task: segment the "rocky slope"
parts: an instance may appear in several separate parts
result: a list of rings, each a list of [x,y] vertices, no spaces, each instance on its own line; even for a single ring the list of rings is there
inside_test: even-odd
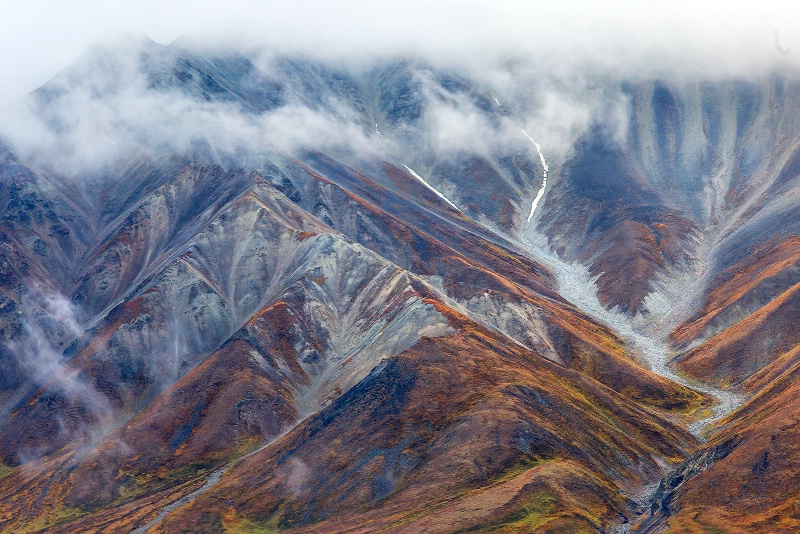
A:
[[[776,445],[791,435],[792,378],[796,362],[797,207],[798,85],[787,75],[761,81],[669,82],[603,81],[588,122],[571,130],[566,146],[528,135],[531,110],[467,75],[416,61],[389,61],[366,68],[342,67],[307,58],[248,55],[179,41],[165,47],[146,40],[94,48],[33,95],[33,118],[49,133],[36,144],[0,144],[0,529],[8,532],[140,531],[453,532],[605,531],[633,524],[635,528],[791,530],[792,448]],[[738,410],[694,435],[721,405],[721,395],[751,399]],[[721,480],[731,491],[709,497]],[[658,487],[647,505],[646,487]]]

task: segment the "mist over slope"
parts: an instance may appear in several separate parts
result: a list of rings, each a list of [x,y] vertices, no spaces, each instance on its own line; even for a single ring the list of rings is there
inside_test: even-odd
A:
[[[30,95],[27,107],[6,116],[0,155],[0,351],[0,524],[5,531],[176,530],[270,529],[323,532],[360,531],[588,529],[601,532],[645,518],[643,529],[661,527],[697,505],[678,482],[667,500],[658,491],[651,510],[645,490],[676,469],[689,479],[725,456],[745,456],[764,433],[749,413],[765,409],[764,395],[782,395],[781,373],[794,366],[796,266],[799,87],[790,63],[765,72],[637,76],[602,64],[579,77],[520,56],[482,69],[437,57],[386,55],[363,60],[208,45],[184,38],[165,46],[142,37],[94,45],[80,59]],[[709,513],[709,525],[738,505],[732,501]],[[754,398],[718,425],[719,418],[750,394]],[[764,498],[780,500],[778,482]],[[793,473],[789,459],[775,477]]]

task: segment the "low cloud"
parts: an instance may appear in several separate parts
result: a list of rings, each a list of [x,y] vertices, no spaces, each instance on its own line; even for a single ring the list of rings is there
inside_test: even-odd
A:
[[[350,151],[360,154],[401,154],[409,140],[416,139],[422,151],[440,157],[466,152],[488,155],[494,152],[531,149],[521,130],[529,131],[551,154],[563,152],[586,127],[601,97],[580,85],[566,91],[550,80],[535,79],[529,68],[509,85],[510,73],[497,72],[477,81],[464,79],[464,87],[446,88],[447,84],[422,63],[409,67],[422,114],[418,121],[385,128],[379,136],[374,127],[376,110],[360,108],[359,102],[340,97],[330,86],[327,94],[303,94],[306,73],[287,73],[272,56],[252,53],[258,68],[238,82],[244,85],[271,84],[283,88],[278,105],[260,113],[233,99],[208,99],[179,86],[153,87],[153,76],[175,77],[176,51],[143,40],[123,39],[92,48],[74,65],[29,99],[27,106],[18,109],[0,124],[0,134],[25,153],[44,157],[69,175],[92,173],[141,151],[192,154],[200,146],[217,162],[258,161],[252,157],[273,149],[292,154],[307,148],[324,151]],[[367,65],[318,64],[352,80],[364,79],[371,71]],[[143,64],[142,51],[160,57]],[[449,75],[457,79],[467,71],[451,70]],[[530,87],[536,87],[535,98],[530,96]],[[324,85],[331,78],[316,80]]]
[[[457,98],[441,101],[429,114],[437,149],[448,150],[475,145],[477,140],[507,140],[503,136],[522,126],[547,149],[564,145],[591,119],[599,86],[613,86],[617,80],[751,78],[776,70],[796,72],[800,55],[779,53],[774,44],[777,29],[783,49],[791,48],[800,37],[800,14],[792,2],[742,2],[708,3],[661,1],[643,3],[575,1],[544,5],[518,1],[499,2],[446,0],[435,3],[415,1],[381,3],[347,0],[334,4],[313,0],[301,0],[290,5],[246,1],[160,4],[150,0],[115,2],[113,7],[98,0],[82,0],[80,9],[53,1],[17,8],[5,20],[6,55],[0,57],[8,87],[28,83],[28,91],[49,78],[100,35],[121,31],[149,35],[163,44],[183,35],[190,46],[220,49],[230,45],[251,55],[272,58],[285,54],[306,55],[364,75],[374,65],[400,57],[417,59],[440,69],[453,69],[491,89],[503,106],[516,111],[514,121],[499,124]],[[324,149],[343,142],[358,149],[382,150],[379,137],[346,107],[315,108],[299,100],[262,115],[245,114],[234,104],[204,102],[174,94],[143,91],[148,82],[136,68],[137,53],[118,49],[108,68],[83,71],[82,90],[72,86],[59,107],[60,120],[71,129],[54,136],[51,124],[43,124],[29,106],[9,105],[0,115],[0,133],[23,146],[59,152],[71,168],[107,163],[120,153],[153,148],[184,151],[202,137],[221,150],[258,150],[270,145],[288,152],[306,144]],[[25,54],[17,53],[21,41],[26,43]],[[98,99],[96,88],[104,89],[105,98]]]
[[[208,101],[171,89],[161,90],[152,88],[146,72],[137,63],[139,42],[127,40],[129,48],[105,47],[93,51],[67,75],[57,78],[40,93],[31,97],[24,106],[9,114],[0,126],[0,133],[25,152],[43,156],[70,174],[90,172],[111,164],[117,159],[142,151],[190,153],[194,147],[203,144],[211,146],[217,155],[229,158],[242,153],[256,153],[271,149],[293,152],[309,146],[319,150],[330,150],[343,147],[361,151],[378,149],[381,142],[368,132],[349,108],[333,100],[323,109],[315,109],[298,99],[290,100],[277,108],[264,113],[254,113],[236,102]]]
[[[38,386],[45,386],[51,388],[70,400],[82,405],[96,420],[102,421],[112,414],[112,408],[107,398],[93,387],[81,374],[79,370],[70,366],[63,356],[66,346],[84,333],[77,319],[78,313],[73,304],[61,294],[42,285],[28,284],[28,293],[23,300],[23,334],[20,338],[6,343],[7,347],[17,360],[18,364],[29,380]]]
[[[301,459],[295,457],[289,459],[286,463],[279,468],[278,474],[286,490],[294,497],[301,497],[309,492],[308,482],[310,479],[311,471]]]

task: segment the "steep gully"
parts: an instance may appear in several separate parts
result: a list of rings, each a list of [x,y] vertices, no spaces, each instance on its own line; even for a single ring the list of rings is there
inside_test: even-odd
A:
[[[597,292],[596,277],[592,277],[586,265],[567,263],[549,248],[546,236],[530,228],[536,207],[544,195],[547,182],[547,173],[549,169],[539,144],[523,130],[526,137],[534,144],[543,168],[543,182],[533,201],[526,222],[526,233],[521,236],[524,248],[535,257],[549,266],[556,276],[560,294],[594,319],[611,327],[649,366],[651,371],[663,377],[710,396],[716,401],[708,414],[687,425],[687,430],[704,442],[705,431],[713,423],[723,418],[741,406],[745,399],[743,395],[685,378],[674,372],[669,366],[672,352],[663,333],[658,331],[657,325],[603,306]],[[660,482],[632,489],[628,495],[639,505],[638,519],[644,518],[650,504],[659,500],[659,491],[665,481],[681,472],[682,464]],[[668,305],[659,309],[665,319],[673,315],[682,315],[687,304],[680,299],[667,299]],[[616,534],[629,534],[633,522],[629,519],[611,529]],[[701,276],[689,285],[701,284],[705,277]],[[645,532],[660,526],[656,523],[645,527]],[[683,295],[692,295],[695,291],[686,291]]]
[[[586,267],[565,262],[547,247],[545,238],[540,235],[533,235],[523,239],[527,249],[538,258],[544,261],[555,273],[558,281],[560,294],[596,320],[609,326],[646,362],[653,373],[710,396],[715,400],[710,413],[688,425],[687,429],[702,441],[705,429],[712,423],[726,416],[740,406],[744,400],[743,396],[735,392],[718,388],[711,385],[687,379],[673,371],[669,366],[673,352],[661,333],[652,325],[638,320],[634,317],[602,306],[597,294],[596,277],[592,277]]]
[[[724,417],[739,407],[745,399],[742,395],[682,377],[669,368],[671,348],[662,335],[650,324],[643,323],[634,317],[603,306],[598,297],[595,280],[585,266],[565,262],[547,246],[546,236],[529,231],[522,238],[523,246],[538,259],[543,260],[555,273],[558,281],[560,294],[595,319],[613,328],[648,364],[653,373],[710,396],[716,401],[710,413],[687,426],[688,430],[702,440],[704,431],[710,424]],[[526,229],[530,228],[535,211],[546,190],[549,167],[539,145],[523,128],[522,132],[533,144],[543,168],[542,184],[532,202],[530,212],[526,219]],[[682,306],[683,302],[676,302],[665,312],[665,317]]]

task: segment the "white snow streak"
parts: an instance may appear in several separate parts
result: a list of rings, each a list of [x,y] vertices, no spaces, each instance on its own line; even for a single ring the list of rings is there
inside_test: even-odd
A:
[[[527,223],[529,224],[533,216],[535,210],[545,191],[547,183],[547,175],[549,168],[541,151],[540,146],[523,128],[522,133],[532,142],[536,149],[544,171],[542,185],[537,194],[532,202],[530,212],[527,218]]]
[[[408,170],[408,172],[416,178],[421,182],[429,189],[446,202],[451,206],[458,211],[463,213],[458,207],[440,192],[432,186],[412,169],[406,165],[403,166]]]

